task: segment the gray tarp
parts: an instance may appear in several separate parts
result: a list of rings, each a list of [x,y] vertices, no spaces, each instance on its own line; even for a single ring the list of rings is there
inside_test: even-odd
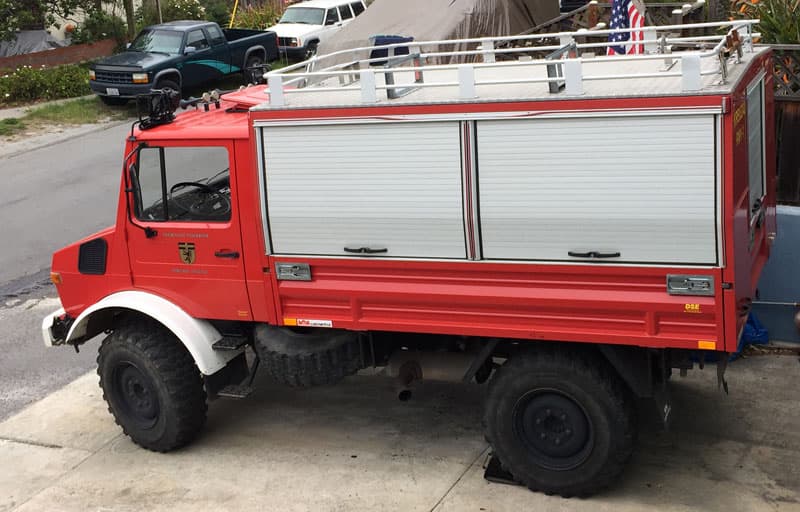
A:
[[[65,42],[57,40],[44,30],[19,31],[15,40],[0,42],[0,57],[5,57],[25,54],[49,50],[55,48],[66,46]]]
[[[370,37],[376,35],[389,35],[412,36],[417,41],[472,38],[477,37],[515,35],[560,15],[558,0],[375,0],[366,11],[319,46],[319,54],[325,54],[350,48],[368,46]],[[325,66],[331,65],[332,61],[326,61]]]

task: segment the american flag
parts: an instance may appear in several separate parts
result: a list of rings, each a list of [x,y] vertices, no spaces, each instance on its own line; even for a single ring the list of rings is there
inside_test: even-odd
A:
[[[613,0],[613,4],[610,23],[610,29],[638,29],[644,27],[644,17],[642,16],[632,0]],[[642,43],[644,36],[644,31],[634,30],[630,32],[620,32],[609,35],[609,42],[612,43],[607,49],[607,55],[624,54],[644,54],[644,46]]]

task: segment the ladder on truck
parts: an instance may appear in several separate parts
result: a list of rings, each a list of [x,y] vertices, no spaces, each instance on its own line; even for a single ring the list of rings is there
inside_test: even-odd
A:
[[[732,21],[616,29],[447,40],[406,42],[376,46],[365,46],[322,55],[266,74],[269,101],[264,107],[281,108],[292,105],[291,97],[324,91],[327,96],[342,92],[364,104],[392,101],[418,91],[439,89],[447,92],[437,95],[439,100],[462,101],[485,99],[483,91],[495,86],[541,85],[543,94],[581,97],[589,84],[603,81],[645,79],[654,84],[662,80],[677,84],[677,93],[697,93],[709,88],[727,83],[730,66],[740,63],[745,52],[753,52],[754,40],[760,35],[753,30],[759,20],[736,20]],[[621,44],[608,42],[608,34],[644,32],[645,54],[606,56],[608,46]],[[710,35],[682,35],[699,29]]]

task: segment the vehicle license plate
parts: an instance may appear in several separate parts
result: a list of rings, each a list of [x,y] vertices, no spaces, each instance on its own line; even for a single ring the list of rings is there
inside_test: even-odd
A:
[[[119,92],[118,88],[107,88],[106,91],[108,96],[119,96]]]

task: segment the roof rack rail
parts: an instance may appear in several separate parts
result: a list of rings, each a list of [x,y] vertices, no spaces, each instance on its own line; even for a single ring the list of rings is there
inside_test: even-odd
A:
[[[287,96],[323,90],[327,93],[360,91],[361,103],[378,102],[378,91],[385,91],[387,100],[397,99],[419,89],[450,87],[457,91],[454,100],[478,98],[481,86],[542,83],[552,94],[581,95],[586,81],[639,78],[655,79],[680,77],[682,92],[701,91],[704,87],[704,77],[717,76],[715,83],[727,83],[731,58],[740,63],[744,51],[753,52],[754,27],[760,20],[736,20],[732,21],[616,29],[431,41],[418,41],[354,48],[319,56],[266,74],[270,107],[287,106]],[[608,42],[608,34],[644,32],[645,54],[606,56],[608,46],[620,44]],[[630,68],[606,74],[584,74],[584,63],[623,62],[643,63],[659,61],[664,65],[655,71],[649,66],[631,72]],[[476,78],[476,72],[513,67],[533,68],[546,67],[546,75],[533,73],[512,75],[500,73]],[[727,29],[724,33],[684,36],[690,29],[717,32]],[[436,74],[445,80],[422,80],[432,71],[450,71]],[[406,73],[407,80],[399,80],[398,69]]]

